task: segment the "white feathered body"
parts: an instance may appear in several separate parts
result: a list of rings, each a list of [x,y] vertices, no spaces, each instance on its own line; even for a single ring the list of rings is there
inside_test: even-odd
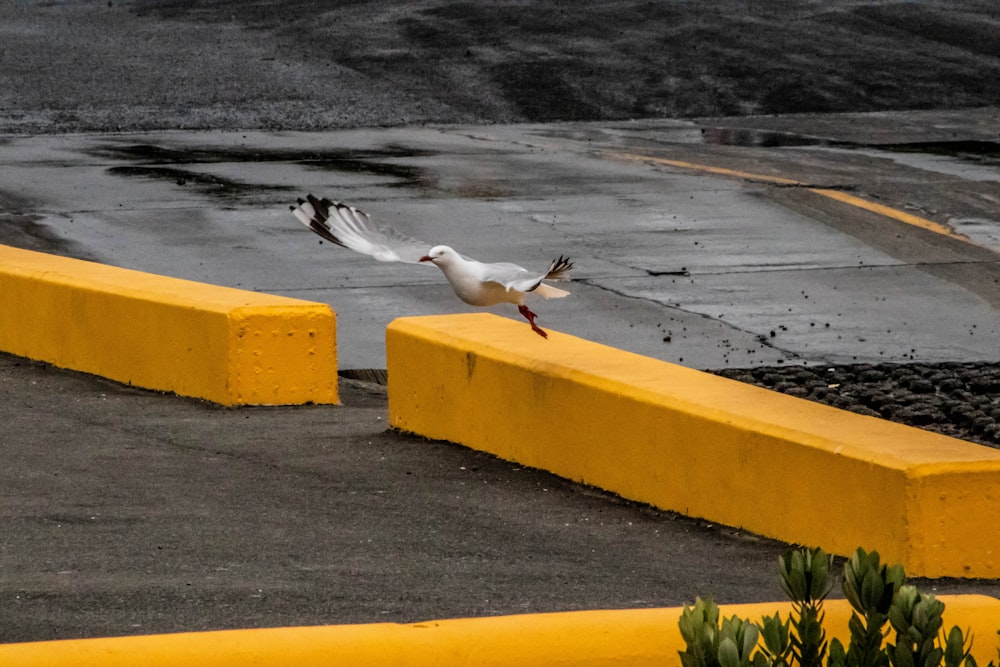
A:
[[[484,307],[504,303],[523,305],[526,295],[530,293],[546,298],[559,298],[569,295],[567,291],[542,283],[543,275],[533,273],[517,265],[509,263],[485,263],[463,257],[447,246],[437,246],[428,253],[433,262],[442,271],[459,298],[470,305]]]

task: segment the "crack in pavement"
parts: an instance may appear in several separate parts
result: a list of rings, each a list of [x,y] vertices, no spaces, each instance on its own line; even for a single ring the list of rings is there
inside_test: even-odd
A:
[[[649,303],[672,310],[710,322],[721,325],[726,328],[744,335],[752,337],[757,344],[764,348],[778,352],[792,359],[802,359],[800,354],[773,344],[767,335],[742,328],[730,321],[683,308],[677,303],[664,302],[654,298],[636,295],[605,285],[597,283],[592,279],[578,279],[574,281],[621,297]],[[830,363],[824,357],[814,360],[819,363]]]

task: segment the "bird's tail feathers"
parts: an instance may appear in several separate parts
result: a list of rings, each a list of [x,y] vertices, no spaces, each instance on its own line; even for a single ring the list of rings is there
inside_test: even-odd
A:
[[[544,279],[556,281],[565,281],[570,280],[570,272],[575,267],[568,257],[561,256],[552,262],[544,278]]]

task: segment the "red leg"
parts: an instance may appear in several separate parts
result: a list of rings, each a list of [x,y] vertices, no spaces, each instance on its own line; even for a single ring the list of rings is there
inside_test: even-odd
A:
[[[519,311],[528,321],[531,326],[532,330],[544,338],[547,338],[547,333],[536,325],[535,318],[538,316],[524,304],[518,306]]]

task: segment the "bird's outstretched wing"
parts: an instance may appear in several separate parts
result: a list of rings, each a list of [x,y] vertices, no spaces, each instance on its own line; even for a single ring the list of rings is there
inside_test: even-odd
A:
[[[389,226],[379,224],[363,211],[336,201],[307,194],[305,199],[298,199],[298,205],[290,207],[296,218],[318,235],[331,242],[363,254],[370,255],[378,261],[416,263],[429,251],[430,245],[405,235]]]
[[[542,284],[542,280],[565,281],[570,279],[569,275],[573,267],[572,263],[568,258],[561,256],[551,263],[547,271],[543,274],[534,273],[516,264],[506,263],[483,264],[482,280],[497,282],[509,290],[513,289],[522,292],[533,292],[537,290],[540,295],[549,298],[556,298],[566,296],[568,292]]]

